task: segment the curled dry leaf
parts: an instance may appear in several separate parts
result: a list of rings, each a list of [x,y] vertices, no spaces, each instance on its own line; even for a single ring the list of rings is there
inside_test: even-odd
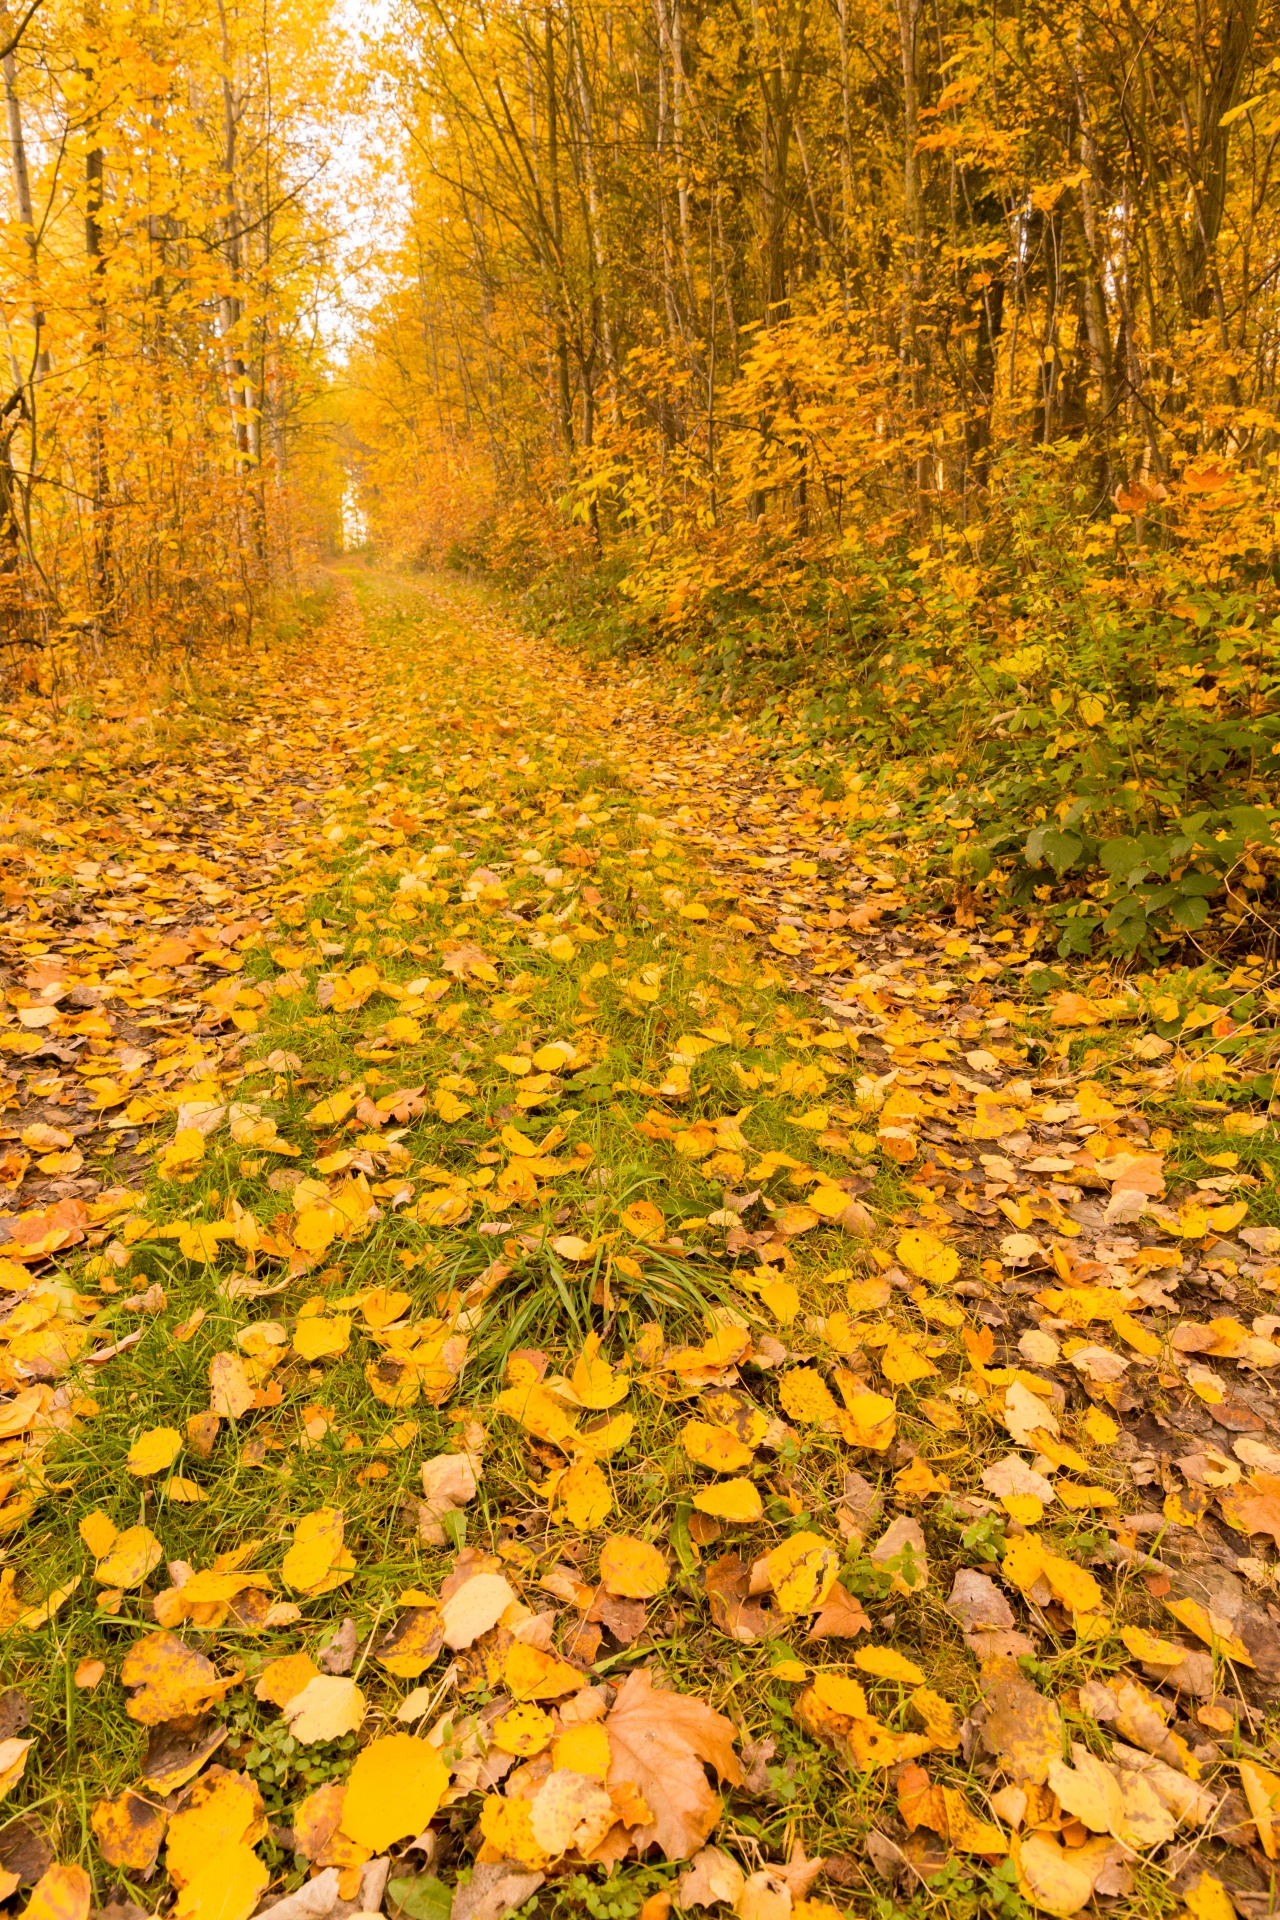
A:
[[[714,1846],[705,1846],[697,1852],[678,1882],[677,1897],[681,1907],[710,1906],[719,1901],[733,1907],[745,1883],[745,1876],[740,1866],[729,1854]]]
[[[713,1624],[741,1644],[757,1644],[779,1629],[780,1619],[776,1612],[751,1595],[750,1570],[737,1554],[730,1553],[720,1557],[705,1571],[704,1582]]]
[[[1077,1847],[1068,1847],[1054,1834],[1036,1831],[1023,1840],[1015,1836],[1011,1848],[1021,1893],[1034,1907],[1056,1916],[1072,1916],[1088,1904],[1103,1873],[1123,1851],[1114,1840],[1106,1836],[1093,1837]]]
[[[443,1516],[459,1511],[474,1498],[480,1482],[481,1462],[478,1454],[464,1452],[438,1455],[424,1463],[421,1471],[424,1496],[419,1512],[419,1530],[425,1544],[444,1545],[448,1536],[440,1522]]]

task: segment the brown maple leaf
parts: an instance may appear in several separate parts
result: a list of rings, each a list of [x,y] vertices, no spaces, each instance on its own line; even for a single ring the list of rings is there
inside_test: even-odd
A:
[[[1260,1473],[1223,1492],[1219,1497],[1223,1516],[1232,1527],[1246,1535],[1267,1534],[1280,1546],[1280,1475]]]
[[[670,1860],[687,1858],[707,1840],[719,1816],[722,1804],[706,1780],[705,1765],[713,1767],[719,1779],[740,1786],[743,1775],[732,1746],[737,1733],[732,1723],[701,1700],[654,1687],[648,1670],[630,1673],[606,1722],[612,1758],[607,1784],[610,1790],[629,1784],[641,1794],[652,1816],[652,1825],[635,1829],[633,1838],[640,1854],[656,1843]]]

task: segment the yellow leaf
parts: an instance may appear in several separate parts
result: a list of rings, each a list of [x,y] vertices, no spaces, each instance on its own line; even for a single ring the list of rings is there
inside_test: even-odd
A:
[[[1136,1626],[1122,1629],[1120,1637],[1128,1650],[1135,1658],[1155,1664],[1172,1667],[1180,1664],[1186,1655],[1186,1649],[1178,1643],[1164,1640],[1144,1629]]]
[[[931,1285],[940,1287],[950,1284],[959,1273],[959,1257],[955,1249],[945,1244],[930,1232],[923,1230],[910,1230],[902,1235],[895,1248],[897,1259],[908,1272]]]
[[[557,1485],[555,1498],[558,1508],[562,1508],[571,1525],[578,1531],[590,1531],[600,1526],[613,1510],[614,1502],[608,1480],[594,1460],[578,1459],[567,1469]]]
[[[344,1515],[342,1509],[322,1508],[302,1517],[295,1528],[293,1541],[283,1559],[282,1577],[286,1586],[304,1593],[314,1593],[325,1580],[342,1548],[343,1541]]]
[[[551,1856],[545,1853],[533,1836],[531,1824],[531,1802],[528,1798],[508,1799],[496,1793],[487,1795],[482,1804],[480,1815],[480,1828],[492,1858],[515,1861],[528,1868],[540,1870],[550,1864]]]
[[[179,1887],[186,1887],[236,1847],[250,1848],[265,1835],[266,1827],[261,1796],[255,1782],[245,1773],[219,1770],[198,1782],[186,1806],[171,1819],[167,1839],[166,1864],[170,1876]]]
[[[789,1325],[795,1318],[799,1310],[800,1301],[798,1290],[794,1284],[787,1281],[776,1280],[766,1282],[757,1288],[758,1296],[780,1325]]]
[[[763,1518],[763,1504],[758,1490],[750,1480],[740,1478],[712,1486],[694,1495],[693,1502],[695,1509],[715,1518],[734,1523],[753,1523]]]
[[[1065,1557],[1046,1552],[1043,1559],[1043,1572],[1057,1600],[1074,1615],[1083,1615],[1102,1611],[1104,1606],[1102,1590],[1095,1578],[1084,1569]]]
[[[91,1825],[99,1850],[109,1865],[128,1869],[137,1874],[148,1874],[154,1865],[168,1821],[168,1814],[164,1806],[157,1806],[129,1788],[114,1799],[102,1799],[95,1804],[91,1817]]]
[[[792,1368],[782,1376],[779,1389],[779,1401],[784,1412],[792,1419],[803,1425],[818,1426],[835,1425],[838,1410],[836,1402],[821,1375],[812,1367]]]
[[[254,1697],[282,1708],[304,1688],[320,1671],[305,1651],[273,1658],[261,1672],[254,1687]]]
[[[938,1370],[932,1362],[903,1340],[895,1338],[889,1341],[881,1352],[880,1361],[881,1371],[892,1384],[905,1385],[920,1379],[936,1375]]]
[[[351,1319],[344,1315],[327,1316],[310,1315],[297,1321],[293,1338],[294,1349],[299,1357],[310,1363],[322,1358],[338,1356],[346,1352],[350,1345]]]
[[[808,1206],[824,1220],[838,1220],[846,1211],[850,1203],[850,1196],[841,1189],[833,1185],[820,1185],[809,1192],[808,1199]]]
[[[481,1572],[473,1575],[453,1590],[441,1609],[444,1643],[453,1651],[464,1649],[495,1625],[516,1598],[515,1591],[501,1573]]]
[[[1242,1787],[1257,1828],[1259,1841],[1267,1858],[1275,1861],[1280,1855],[1280,1777],[1250,1760],[1242,1758],[1237,1761]]]
[[[290,1735],[301,1744],[324,1743],[360,1729],[366,1714],[366,1698],[354,1680],[348,1677],[318,1674],[286,1702],[284,1711]]]
[[[437,1812],[450,1775],[436,1747],[426,1740],[399,1731],[373,1740],[359,1754],[347,1781],[340,1824],[343,1834],[377,1854],[398,1840],[423,1832]]]
[[[1112,1490],[1096,1486],[1082,1486],[1059,1479],[1055,1484],[1055,1491],[1060,1502],[1070,1510],[1102,1509],[1118,1506],[1118,1497]]]
[[[361,1313],[367,1325],[374,1329],[382,1329],[400,1320],[412,1307],[412,1298],[408,1293],[401,1290],[378,1287],[365,1296],[361,1304]]]
[[[1229,1620],[1189,1598],[1164,1601],[1166,1608],[1178,1622],[1194,1633],[1215,1651],[1221,1651],[1227,1658],[1251,1668],[1255,1664],[1246,1647],[1234,1634]]]
[[[18,1612],[15,1618],[7,1609],[0,1611],[0,1631],[33,1632],[49,1624],[55,1615],[80,1586],[81,1576],[77,1574],[62,1586],[51,1591],[44,1600],[29,1609]],[[11,1570],[4,1578],[12,1578]]]
[[[340,1229],[341,1221],[336,1209],[327,1206],[305,1208],[298,1215],[294,1228],[294,1237],[297,1245],[305,1252],[322,1253],[332,1242]]]
[[[646,1200],[638,1200],[623,1209],[620,1217],[622,1225],[633,1238],[644,1243],[654,1243],[663,1239],[666,1231],[665,1217],[654,1204]]]
[[[602,1780],[607,1778],[611,1762],[610,1744],[606,1729],[599,1721],[575,1724],[561,1732],[555,1740],[552,1753],[553,1766]]]
[[[950,1703],[935,1691],[927,1687],[920,1687],[911,1695],[910,1705],[922,1722],[933,1746],[942,1750],[953,1750],[959,1743],[959,1733],[956,1725],[955,1712]]]
[[[925,1673],[914,1663],[890,1648],[870,1646],[858,1650],[854,1655],[854,1664],[861,1671],[878,1678],[890,1680],[914,1687],[924,1686]]]
[[[787,1614],[807,1613],[818,1609],[827,1597],[839,1574],[839,1556],[825,1540],[809,1531],[799,1531],[771,1551],[766,1560],[771,1585],[780,1609]]]
[[[316,1129],[337,1125],[350,1114],[356,1103],[356,1097],[351,1091],[343,1089],[319,1101],[306,1115],[307,1124]]]
[[[850,1446],[883,1452],[892,1443],[896,1430],[896,1407],[892,1400],[876,1392],[846,1391],[842,1380],[840,1384],[846,1405],[837,1418],[842,1436]]]
[[[0,1801],[4,1798],[20,1780],[25,1769],[27,1753],[34,1743],[32,1739],[11,1738],[0,1741]]]
[[[249,1383],[244,1364],[238,1354],[224,1352],[215,1355],[210,1365],[210,1406],[213,1413],[235,1421],[251,1407],[255,1391]]]
[[[536,1438],[549,1442],[565,1452],[570,1452],[579,1440],[576,1423],[565,1407],[535,1381],[509,1387],[499,1394],[495,1403],[497,1411],[515,1420]]]
[[[732,1473],[750,1465],[754,1458],[753,1450],[726,1429],[695,1419],[687,1422],[681,1431],[681,1441],[687,1456],[697,1464],[719,1473]]]
[[[492,1741],[501,1751],[527,1758],[544,1751],[551,1742],[555,1725],[549,1715],[535,1705],[528,1704],[510,1709],[493,1724]]]
[[[107,1555],[95,1565],[94,1578],[105,1587],[132,1588],[141,1585],[163,1558],[163,1550],[160,1543],[146,1527],[138,1525],[117,1534]]]
[[[654,1547],[633,1537],[612,1535],[606,1541],[600,1553],[600,1579],[606,1590],[615,1596],[640,1599],[652,1598],[667,1585],[669,1570],[664,1556]]]
[[[77,1526],[82,1541],[96,1560],[100,1560],[107,1554],[118,1535],[118,1528],[102,1510],[96,1510],[82,1517]]]
[[[629,1381],[619,1377],[611,1365],[599,1356],[600,1336],[593,1332],[587,1336],[583,1352],[575,1364],[570,1377],[570,1383],[581,1405],[592,1410],[605,1410],[626,1398],[629,1391]]]
[[[505,1687],[515,1700],[523,1702],[545,1699],[557,1699],[580,1689],[583,1683],[582,1671],[537,1648],[517,1640],[508,1649],[504,1660],[503,1679]]]
[[[156,1157],[156,1169],[162,1176],[190,1169],[199,1165],[204,1158],[205,1144],[204,1135],[196,1128],[186,1128],[178,1132],[173,1140],[166,1145]]]
[[[37,1882],[23,1913],[23,1920],[88,1920],[93,1896],[92,1883],[87,1872],[79,1864],[55,1865],[48,1867]],[[266,1884],[267,1874],[262,1869],[262,1885]]]
[[[175,1460],[183,1445],[183,1436],[178,1430],[168,1427],[157,1427],[140,1434],[132,1443],[127,1456],[127,1464],[130,1472],[141,1478],[165,1471]]]
[[[860,1684],[844,1675],[822,1671],[814,1676],[813,1691],[821,1703],[832,1711],[856,1719],[867,1719],[868,1707],[865,1693]]]
[[[1183,1896],[1188,1912],[1193,1916],[1193,1920],[1235,1920],[1236,1909],[1227,1892],[1224,1884],[1209,1872],[1203,1871],[1196,1882],[1185,1890]]]

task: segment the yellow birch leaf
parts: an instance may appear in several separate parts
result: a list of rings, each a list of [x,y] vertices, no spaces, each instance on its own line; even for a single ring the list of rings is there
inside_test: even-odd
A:
[[[511,1708],[494,1723],[492,1731],[493,1742],[500,1750],[526,1759],[542,1752],[551,1744],[554,1728],[552,1718],[536,1705],[531,1703]]]
[[[297,1355],[311,1364],[319,1359],[339,1356],[349,1349],[352,1322],[349,1316],[343,1315],[328,1316],[315,1314],[297,1320],[293,1337],[293,1346]]]
[[[562,1509],[572,1526],[580,1532],[591,1531],[600,1526],[613,1510],[614,1504],[612,1492],[606,1476],[593,1459],[577,1459],[564,1473],[558,1483],[555,1496],[557,1508]]]
[[[744,1524],[759,1521],[763,1516],[763,1504],[758,1490],[749,1479],[736,1479],[705,1489],[695,1494],[692,1503],[695,1509],[710,1516],[727,1522]]]
[[[449,1772],[436,1748],[428,1741],[403,1731],[373,1739],[359,1754],[347,1780],[340,1825],[343,1834],[375,1853],[383,1852],[396,1841],[424,1831],[436,1813],[449,1782]]]
[[[94,1577],[102,1586],[129,1589],[141,1585],[163,1558],[163,1550],[160,1543],[146,1527],[139,1525],[117,1534],[108,1553],[95,1567]]]
[[[324,1743],[360,1729],[366,1714],[365,1697],[355,1681],[349,1677],[318,1674],[286,1702],[284,1710],[290,1735],[301,1744]]]
[[[503,1670],[503,1683],[514,1699],[521,1702],[559,1698],[582,1687],[584,1677],[581,1670],[537,1648],[517,1640],[507,1649]]]
[[[875,1392],[847,1391],[840,1382],[846,1405],[839,1413],[838,1424],[842,1437],[850,1446],[883,1452],[892,1443],[896,1430],[896,1406],[892,1399]]]
[[[779,1402],[785,1414],[800,1425],[823,1426],[835,1423],[838,1411],[836,1402],[821,1375],[812,1367],[791,1368],[783,1375],[779,1388]]]
[[[96,1510],[82,1517],[77,1526],[82,1540],[96,1561],[102,1559],[109,1551],[118,1534],[117,1528],[104,1511]]]
[[[755,1453],[728,1430],[694,1418],[687,1422],[681,1431],[681,1441],[687,1455],[694,1463],[719,1473],[732,1473],[750,1465]]]
[[[915,1687],[922,1687],[925,1680],[925,1673],[914,1663],[890,1648],[870,1646],[858,1650],[854,1655],[854,1664],[860,1671],[877,1678],[886,1679]]]
[[[766,1562],[772,1588],[780,1608],[786,1614],[809,1613],[820,1607],[837,1579],[839,1571],[839,1556],[825,1540],[809,1531],[799,1531],[771,1551]]]
[[[669,1573],[667,1561],[658,1549],[638,1539],[615,1535],[608,1538],[601,1551],[599,1565],[601,1582],[609,1593],[621,1597],[641,1599],[651,1598],[663,1590],[668,1583]]]
[[[344,1516],[342,1509],[322,1508],[301,1518],[296,1526],[293,1541],[284,1557],[282,1575],[285,1584],[294,1590],[306,1593],[314,1591],[330,1571],[342,1547]]]
[[[157,1427],[140,1434],[132,1443],[127,1456],[127,1464],[130,1472],[141,1478],[162,1472],[172,1465],[184,1443],[182,1433],[170,1427]]]
[[[911,1230],[900,1236],[895,1249],[896,1257],[906,1271],[931,1285],[940,1287],[950,1284],[959,1273],[959,1256],[955,1250],[926,1230]]]

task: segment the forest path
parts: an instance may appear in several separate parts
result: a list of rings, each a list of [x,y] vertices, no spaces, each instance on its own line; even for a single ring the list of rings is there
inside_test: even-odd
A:
[[[325,624],[166,690],[107,682],[77,711],[29,707],[8,728],[5,1242],[0,1248],[0,1623],[14,1689],[0,1698],[14,1773],[0,1872],[77,1874],[75,1914],[165,1853],[146,1896],[236,1920],[332,1861],[344,1899],[377,1909],[388,1863],[400,1910],[442,1913],[463,1867],[452,1920],[500,1920],[580,1851],[623,1864],[628,1913],[672,1890],[674,1869],[715,1834],[735,1857],[704,1858],[680,1904],[747,1882],[740,1911],[787,1915],[812,1893],[855,1909],[939,1873],[938,1913],[1003,1910],[1011,1880],[1052,1911],[1090,1884],[1124,1895],[1134,1846],[1187,1885],[1211,1867],[1261,1914],[1265,1871],[1242,1844],[1273,1775],[1236,1767],[1280,1687],[1280,1615],[1259,1535],[1277,1535],[1275,1196],[1266,1117],[1218,1101],[1206,1058],[1176,1054],[1138,993],[1031,995],[1012,943],[931,925],[824,796],[766,776],[748,735],[710,727],[647,672],[598,670],[525,633],[480,588],[344,568]],[[1116,1806],[1136,1766],[1145,1781],[1123,1847],[1099,1836],[1064,1854],[1056,1799],[1020,1837],[1021,1806],[957,1757],[963,1720],[995,1770],[1054,1775],[1065,1811],[1077,1776],[1060,1761],[1065,1725],[1124,1734],[1105,1770]],[[1223,1836],[1196,1856],[1174,1850],[1175,1822]],[[669,1766],[636,1759],[660,1733]]]

